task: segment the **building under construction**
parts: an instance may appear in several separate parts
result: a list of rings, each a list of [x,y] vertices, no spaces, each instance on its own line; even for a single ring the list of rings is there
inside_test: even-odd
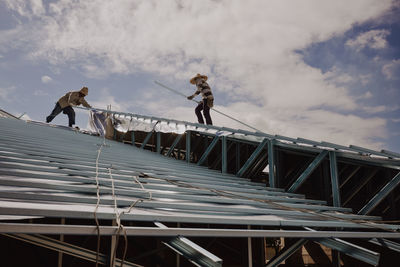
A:
[[[389,151],[376,151],[356,146],[350,146],[227,128],[98,109],[92,112],[93,126],[103,129],[100,135],[31,121],[23,121],[4,112],[0,113],[0,244],[2,250],[1,266],[250,266],[395,266],[400,254],[400,212],[398,202],[400,198],[400,154]],[[108,115],[113,124],[112,140],[104,138],[105,128],[100,119]]]

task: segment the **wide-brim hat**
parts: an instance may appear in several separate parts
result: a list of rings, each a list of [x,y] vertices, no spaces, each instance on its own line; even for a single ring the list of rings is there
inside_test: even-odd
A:
[[[84,94],[86,97],[88,94],[88,88],[86,87],[82,87],[82,90],[81,88],[80,93]]]
[[[202,75],[198,73],[197,75],[190,79],[190,83],[193,84],[195,84],[195,81],[197,78],[201,78],[205,80],[206,82],[208,78],[208,77],[204,75]]]

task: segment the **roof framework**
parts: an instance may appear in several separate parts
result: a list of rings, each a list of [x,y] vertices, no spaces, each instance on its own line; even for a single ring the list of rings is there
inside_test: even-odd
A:
[[[147,132],[140,141],[140,132],[133,131],[130,136],[132,144],[141,143],[135,147],[74,131],[9,119],[0,118],[0,215],[89,220],[95,219],[126,222],[147,222],[180,223],[193,225],[210,224],[218,226],[214,229],[200,227],[154,228],[148,229],[151,236],[214,236],[219,235],[227,237],[269,237],[273,236],[312,239],[336,250],[373,265],[378,264],[379,256],[374,252],[366,251],[351,243],[331,238],[356,238],[368,240],[398,239],[400,225],[379,223],[380,217],[368,215],[398,184],[399,174],[395,175],[357,214],[353,214],[351,208],[341,206],[341,201],[338,161],[365,162],[374,166],[386,167],[395,172],[399,170],[399,162],[392,153],[367,151],[357,147],[343,148],[321,142],[317,145],[312,141],[287,138],[224,128],[208,127],[187,123],[189,127],[184,134],[170,134],[171,145],[162,145],[161,132]],[[301,153],[307,152],[315,156],[287,191],[276,186],[280,185],[276,155],[280,148]],[[325,200],[312,200],[296,192],[323,161],[329,161],[332,206]],[[0,233],[47,234],[61,233],[70,235],[73,229],[84,235],[97,235],[96,227],[89,225],[31,225],[2,223],[0,227]],[[254,182],[249,175],[263,170],[269,165],[268,188],[264,183]],[[136,236],[147,233],[145,227],[125,227],[128,235]],[[100,235],[116,235],[119,227],[99,226]],[[239,161],[236,156],[243,155],[239,142],[255,146]],[[199,154],[196,145],[199,140],[203,144]],[[235,159],[229,157],[231,150],[237,151]],[[290,253],[283,254],[276,258],[286,259]],[[260,230],[248,229],[248,226],[261,227]],[[210,165],[220,165],[215,169],[209,169]],[[232,168],[232,161],[241,162]],[[230,132],[221,136],[218,131]],[[196,140],[197,135],[205,138]]]

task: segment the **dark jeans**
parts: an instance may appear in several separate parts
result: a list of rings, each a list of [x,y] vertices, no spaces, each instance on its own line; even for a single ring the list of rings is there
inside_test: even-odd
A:
[[[58,102],[57,102],[53,110],[50,115],[46,117],[46,122],[48,123],[52,121],[61,111],[65,114],[67,114],[69,119],[69,127],[72,127],[75,123],[75,113],[72,107],[70,106],[68,106],[63,109],[61,107]]]
[[[201,112],[203,109],[203,113],[206,120],[206,124],[208,125],[212,125],[212,121],[210,115],[210,107],[208,107],[207,103],[207,99],[203,99],[198,105],[195,110],[198,120],[199,123],[204,124],[203,116],[202,116]]]

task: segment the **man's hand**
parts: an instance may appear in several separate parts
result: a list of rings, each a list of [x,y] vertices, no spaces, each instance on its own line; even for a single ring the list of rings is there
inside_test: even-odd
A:
[[[207,99],[207,104],[209,108],[212,108],[213,106],[214,99]]]
[[[195,97],[192,95],[187,97],[188,100],[191,100]]]

